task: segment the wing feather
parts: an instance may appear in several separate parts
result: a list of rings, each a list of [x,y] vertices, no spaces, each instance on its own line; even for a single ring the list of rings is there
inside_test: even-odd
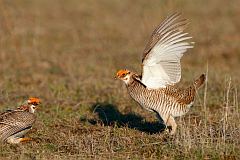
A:
[[[181,69],[180,60],[183,55],[189,48],[193,48],[193,42],[189,42],[187,41],[193,37],[187,35],[189,34],[182,31],[187,27],[188,21],[185,19],[180,19],[181,14],[175,13],[167,18],[154,30],[152,35],[144,51],[142,62],[143,60],[142,78],[141,80],[143,84],[147,86],[147,88],[152,89],[164,88],[168,85],[174,84],[180,81],[181,77]]]
[[[8,138],[8,137],[21,131],[32,126],[36,119],[36,116],[33,114],[29,112],[23,111],[10,111],[12,112],[7,112],[0,115],[0,141],[3,141]]]

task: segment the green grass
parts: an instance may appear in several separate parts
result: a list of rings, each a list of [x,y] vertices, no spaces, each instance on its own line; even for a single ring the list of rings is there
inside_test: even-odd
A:
[[[18,145],[0,144],[0,159],[142,159],[240,159],[240,124],[239,93],[240,42],[239,0],[228,2],[222,0],[202,1],[179,0],[175,1],[161,1],[153,0],[147,1],[107,0],[97,1],[89,0],[50,1],[44,0],[32,1],[28,0],[18,1],[7,1],[1,0],[0,6],[0,111],[13,108],[30,96],[36,96],[41,98],[43,102],[37,114],[38,118],[36,123],[27,136],[32,137],[35,141]],[[208,84],[200,90],[194,106],[190,112],[184,117],[177,119],[177,133],[174,137],[160,131],[162,127],[153,114],[142,109],[130,98],[124,85],[119,81],[114,79],[115,73],[118,69],[127,68],[140,73],[141,69],[141,54],[152,31],[165,17],[176,11],[180,11],[191,23],[188,29],[196,43],[195,48],[188,51],[182,60],[182,86],[187,86],[197,77],[208,70]]]

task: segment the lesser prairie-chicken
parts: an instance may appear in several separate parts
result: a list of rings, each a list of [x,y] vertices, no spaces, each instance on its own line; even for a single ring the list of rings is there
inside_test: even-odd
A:
[[[156,113],[158,118],[165,124],[167,128],[170,128],[170,134],[175,134],[177,126],[174,117],[182,116],[187,113],[193,104],[197,89],[205,82],[205,75],[203,74],[186,89],[180,89],[175,85],[181,80],[181,70],[180,59],[187,50],[189,48],[193,48],[193,42],[189,42],[190,37],[184,30],[189,22],[185,19],[182,19],[180,13],[175,13],[168,17],[154,30],[150,39],[143,53],[142,64],[142,74],[140,75],[126,69],[118,71],[116,77],[125,82],[128,92],[132,98],[144,108],[148,110]]]
[[[5,141],[9,143],[18,143],[31,140],[30,138],[24,138],[23,136],[31,129],[33,124],[35,123],[36,117],[35,113],[36,107],[40,104],[40,100],[37,98],[29,98],[25,103],[16,109],[14,110],[8,110],[5,112],[0,114],[0,141]]]

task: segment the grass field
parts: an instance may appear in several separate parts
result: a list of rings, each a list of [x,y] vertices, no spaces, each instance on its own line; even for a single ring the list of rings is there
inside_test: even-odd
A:
[[[13,108],[30,96],[36,96],[42,98],[42,104],[37,114],[38,118],[36,123],[27,136],[32,137],[35,141],[18,145],[0,144],[0,159],[142,159],[240,159],[240,111],[239,107],[240,91],[240,23],[239,19],[240,11],[240,0],[227,1],[223,0],[199,1],[186,0],[166,1],[152,0],[148,1],[106,0],[99,1],[87,0],[80,1],[76,0],[49,0],[21,0],[12,1],[0,0],[0,110],[3,111],[9,108]],[[191,23],[187,31],[192,35],[195,42],[195,48],[188,51],[182,60],[182,86],[190,85],[194,79],[202,73],[208,73],[207,84],[199,92],[194,106],[188,114],[177,120],[178,127],[176,136],[171,136],[161,131],[162,126],[157,121],[154,114],[144,110],[130,98],[124,85],[119,81],[114,79],[115,74],[118,69],[127,68],[140,73],[142,52],[153,29],[168,15],[176,11],[181,12]]]

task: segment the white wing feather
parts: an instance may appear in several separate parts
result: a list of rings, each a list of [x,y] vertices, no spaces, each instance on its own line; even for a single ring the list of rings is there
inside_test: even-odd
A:
[[[142,78],[141,80],[143,84],[147,86],[148,89],[153,89],[164,88],[168,85],[174,84],[180,81],[181,77],[181,69],[180,60],[183,55],[187,50],[189,48],[193,48],[193,42],[186,42],[193,37],[186,36],[189,34],[183,32],[183,29],[187,24],[186,20],[179,20],[180,14],[174,14],[164,21],[154,32],[151,38],[152,38],[150,42],[146,48],[146,53],[144,53],[143,61],[143,65]]]

